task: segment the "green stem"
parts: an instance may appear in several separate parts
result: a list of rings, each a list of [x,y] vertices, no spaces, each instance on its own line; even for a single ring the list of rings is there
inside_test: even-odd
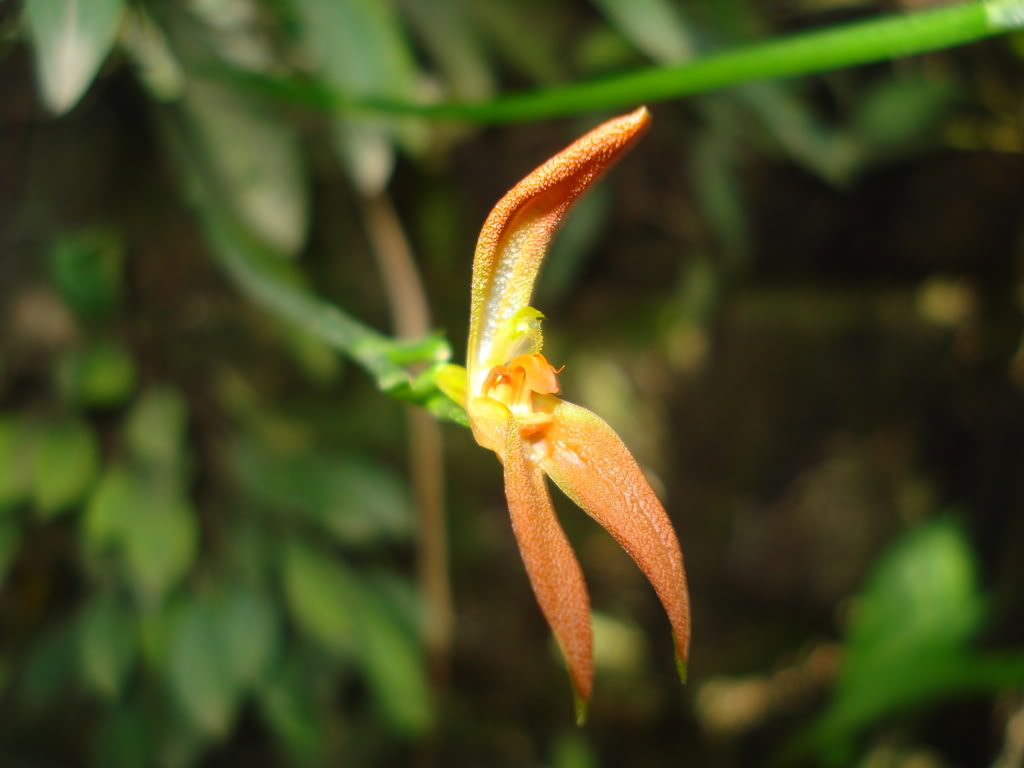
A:
[[[274,276],[271,263],[261,263],[250,253],[246,254],[237,244],[208,224],[207,230],[214,244],[213,254],[238,286],[254,300],[342,352],[364,368],[375,379],[380,389],[389,390],[410,380],[409,374],[392,360],[390,352],[396,345],[393,341],[348,316],[332,304],[318,299],[302,289],[288,284]]]
[[[164,109],[161,125],[181,168],[190,181],[189,188],[215,258],[237,286],[255,301],[337,349],[365,369],[374,379],[379,388],[402,399],[429,406],[434,402],[435,410],[443,406],[443,397],[427,379],[430,370],[416,378],[403,366],[415,363],[439,363],[448,359],[448,345],[442,337],[436,336],[404,342],[394,340],[365,325],[305,289],[301,276],[290,261],[270,251],[243,228],[223,203],[216,182],[205,170],[208,165],[194,155],[198,142],[189,140],[188,126],[175,111]],[[441,415],[450,418],[458,418],[445,411]]]
[[[588,111],[619,109],[642,103],[654,103],[753,81],[813,74],[962,45],[1024,27],[1024,0],[984,0],[915,13],[897,15],[813,31],[716,53],[677,66],[651,68],[595,81],[533,91],[482,103],[419,104],[379,98],[348,98],[319,87],[234,73],[248,84],[269,94],[327,109],[352,112],[400,113],[473,122],[504,122],[536,120]]]

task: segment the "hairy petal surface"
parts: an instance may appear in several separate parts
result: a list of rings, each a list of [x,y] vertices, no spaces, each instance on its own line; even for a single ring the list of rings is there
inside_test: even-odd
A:
[[[592,644],[588,594],[579,564],[555,514],[542,470],[529,457],[515,421],[509,416],[506,426],[506,440],[503,460],[506,494],[514,532],[535,596],[548,623],[552,629],[565,658],[576,696],[578,718],[582,719],[593,683]]]
[[[539,267],[554,231],[572,203],[629,149],[650,123],[650,114],[642,107],[632,113],[609,120],[583,136],[529,174],[499,201],[484,223],[474,256],[469,347],[467,359],[471,390],[476,392],[492,366],[506,362],[492,347],[497,332],[521,309],[528,306]]]
[[[671,623],[681,675],[685,672],[690,630],[689,601],[681,550],[670,520],[636,462],[620,439],[607,423],[588,410],[556,398],[550,398],[553,403],[553,423],[544,435],[547,445],[546,455],[537,462],[567,495],[607,530],[637,563],[656,591]]]

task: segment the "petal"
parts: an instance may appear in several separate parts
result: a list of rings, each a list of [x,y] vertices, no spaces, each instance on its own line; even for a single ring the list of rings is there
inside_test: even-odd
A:
[[[553,409],[553,423],[545,434],[547,445],[546,456],[538,462],[561,489],[610,533],[637,563],[654,588],[669,618],[672,627],[681,677],[684,673],[689,643],[689,601],[681,550],[670,520],[633,457],[617,435],[606,422],[584,408],[557,399]]]
[[[469,399],[467,406],[467,412],[474,438],[480,446],[496,453],[503,462],[506,446],[508,423],[512,418],[511,411],[503,404],[488,397],[478,397]]]
[[[530,391],[540,394],[554,394],[559,392],[560,388],[556,369],[539,353],[521,355],[512,359],[507,366],[511,371],[520,366],[524,373],[526,384]]]
[[[505,489],[514,532],[535,596],[548,623],[551,627],[565,658],[576,696],[578,719],[582,720],[592,687],[592,639],[588,595],[579,563],[555,515],[542,470],[528,456],[514,419],[508,418],[504,458]]]
[[[492,346],[497,333],[517,311],[528,305],[534,282],[547,246],[556,227],[573,201],[595,182],[634,142],[649,124],[650,116],[646,108],[642,107],[629,114],[607,121],[582,137],[529,174],[499,201],[486,220],[479,238],[474,259],[469,349],[467,357],[472,391],[476,393],[491,366],[504,363],[506,359],[492,359]]]

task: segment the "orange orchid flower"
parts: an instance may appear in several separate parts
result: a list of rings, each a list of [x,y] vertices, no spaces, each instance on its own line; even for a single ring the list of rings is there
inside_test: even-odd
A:
[[[564,654],[576,697],[578,721],[583,721],[593,681],[592,642],[588,594],[578,561],[556,517],[544,478],[546,474],[576,503],[607,530],[634,559],[653,586],[671,622],[680,677],[684,678],[689,639],[689,603],[681,550],[669,518],[631,454],[613,430],[592,412],[558,398],[558,371],[542,356],[541,313],[529,305],[535,279],[553,232],[573,202],[633,145],[651,121],[644,107],[609,121],[583,136],[529,174],[499,201],[484,223],[475,252],[467,368],[449,365],[438,379],[443,390],[466,408],[475,440],[496,453],[504,468],[505,489],[514,532],[538,603]]]

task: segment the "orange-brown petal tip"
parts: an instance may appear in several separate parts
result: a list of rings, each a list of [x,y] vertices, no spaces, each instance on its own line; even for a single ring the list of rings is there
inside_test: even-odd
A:
[[[590,411],[553,397],[555,403],[552,413],[552,423],[545,433],[548,452],[538,461],[549,476],[566,494],[610,533],[636,562],[654,588],[671,623],[677,657],[687,659],[690,632],[689,601],[683,559],[678,540],[670,520],[633,457],[610,426]]]
[[[551,628],[566,664],[576,700],[585,704],[591,693],[593,681],[593,647],[589,598],[580,566],[553,508],[542,471],[527,455],[517,424],[510,416],[505,422],[505,442],[503,457],[506,495],[514,534],[534,593],[543,614]]]
[[[651,120],[650,110],[644,105],[642,105],[624,117],[639,126],[646,126]]]

